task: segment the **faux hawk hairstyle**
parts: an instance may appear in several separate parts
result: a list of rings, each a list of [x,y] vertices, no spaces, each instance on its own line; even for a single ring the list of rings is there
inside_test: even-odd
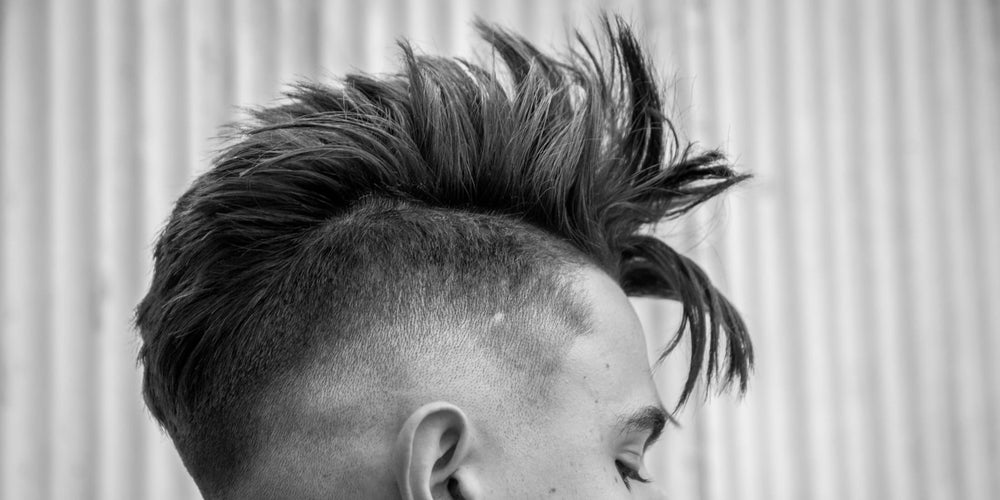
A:
[[[633,33],[620,18],[604,18],[601,41],[589,43],[577,33],[577,48],[561,56],[545,55],[522,37],[479,21],[476,28],[496,55],[491,68],[458,59],[418,55],[402,41],[404,70],[388,76],[349,74],[336,87],[310,83],[296,85],[281,103],[252,111],[250,119],[238,125],[236,138],[178,201],[154,248],[154,280],[137,310],[136,324],[143,342],[139,356],[144,372],[144,397],[150,409],[181,450],[199,440],[203,450],[187,452],[213,456],[218,468],[235,467],[236,444],[199,438],[235,403],[256,397],[255,387],[274,379],[309,346],[284,334],[309,328],[321,320],[309,298],[289,287],[286,276],[298,276],[299,255],[331,221],[344,220],[373,197],[443,212],[471,214],[487,219],[512,220],[570,246],[614,278],[628,296],[672,299],[683,303],[683,319],[660,360],[688,336],[691,347],[689,372],[677,405],[687,402],[700,378],[723,389],[735,382],[744,392],[753,361],[752,347],[742,317],[697,264],[645,230],[649,225],[678,217],[744,179],[718,150],[700,151],[682,143],[664,112],[656,79]]]

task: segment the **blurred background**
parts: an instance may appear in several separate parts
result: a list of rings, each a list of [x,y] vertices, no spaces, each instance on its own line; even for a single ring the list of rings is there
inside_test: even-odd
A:
[[[475,15],[510,27],[547,48],[563,48],[570,26],[590,31],[600,7],[632,20],[668,87],[671,115],[687,137],[706,147],[722,147],[756,179],[682,223],[659,228],[679,249],[691,252],[747,316],[759,361],[747,397],[721,396],[690,405],[647,461],[655,477],[675,499],[999,499],[1000,495],[1000,226],[1000,7],[992,0],[645,0],[610,2],[412,0],[204,0],[6,0],[0,9],[0,128],[0,496],[5,499],[186,499],[199,497],[173,450],[141,405],[132,312],[150,278],[151,245],[175,198],[207,164],[217,126],[238,116],[237,106],[269,103],[290,80],[330,78],[351,71],[384,72],[395,68],[400,56],[394,40],[404,36],[425,52],[473,57],[486,54],[470,27]],[[654,349],[662,346],[677,321],[677,307],[653,301],[636,301]],[[675,400],[684,354],[680,353],[657,372],[666,400]]]

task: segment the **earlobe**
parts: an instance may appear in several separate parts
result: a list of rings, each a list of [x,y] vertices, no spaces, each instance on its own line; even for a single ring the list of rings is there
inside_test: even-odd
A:
[[[398,434],[394,451],[394,472],[400,493],[404,500],[430,500],[434,498],[461,498],[468,500],[472,497],[468,491],[472,479],[463,469],[467,464],[474,446],[472,427],[464,412],[455,405],[445,402],[427,403],[416,410],[407,418]]]

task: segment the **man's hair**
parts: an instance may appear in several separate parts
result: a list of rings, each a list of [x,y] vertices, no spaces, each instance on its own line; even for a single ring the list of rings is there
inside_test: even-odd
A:
[[[500,60],[484,67],[459,59],[415,55],[408,44],[402,43],[404,71],[387,76],[347,75],[336,87],[300,83],[277,105],[257,110],[237,130],[237,137],[179,200],[155,247],[153,284],[137,309],[145,399],[151,411],[174,440],[191,473],[202,487],[217,488],[252,456],[256,407],[269,386],[301,369],[319,354],[351,349],[361,357],[337,358],[339,373],[349,377],[366,353],[379,348],[369,333],[391,323],[420,322],[422,313],[482,323],[490,308],[533,310],[536,320],[555,310],[558,325],[579,324],[579,309],[561,277],[568,262],[596,266],[615,279],[627,295],[675,299],[683,303],[683,321],[662,356],[666,356],[687,332],[691,344],[690,371],[677,405],[685,404],[700,377],[724,387],[736,380],[744,391],[752,361],[752,347],[739,314],[695,263],[646,231],[648,225],[679,216],[747,177],[734,172],[719,151],[697,152],[682,143],[664,114],[656,80],[633,34],[621,20],[603,20],[603,41],[589,45],[577,34],[578,49],[561,57],[546,56],[520,36],[478,22],[478,29]],[[487,340],[497,350],[524,339],[501,337]]]

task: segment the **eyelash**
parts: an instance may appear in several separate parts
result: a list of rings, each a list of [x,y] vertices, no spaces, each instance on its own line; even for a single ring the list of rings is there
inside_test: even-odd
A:
[[[649,483],[650,480],[640,475],[639,471],[627,465],[623,462],[619,460],[615,460],[616,467],[627,489],[631,490],[631,486],[630,481],[634,480],[641,483]]]

